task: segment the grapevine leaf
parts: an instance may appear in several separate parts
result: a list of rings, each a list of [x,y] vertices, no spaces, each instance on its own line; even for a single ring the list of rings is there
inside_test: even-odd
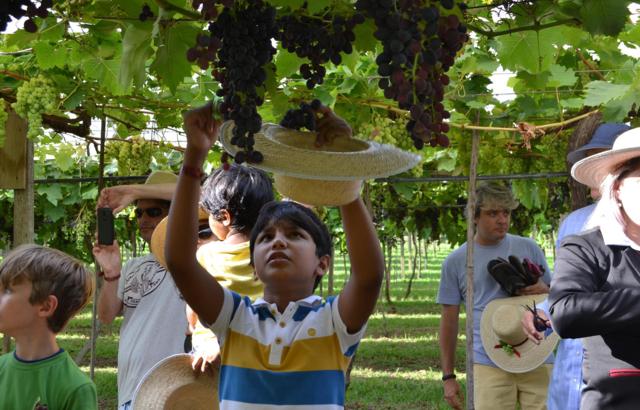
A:
[[[393,185],[393,186],[400,196],[406,200],[409,201],[413,198],[413,194],[416,188],[415,184],[413,183],[397,183]]]
[[[516,70],[522,69],[532,73],[537,73],[547,70],[551,64],[555,53],[555,49],[554,45],[560,34],[560,30],[556,28],[549,28],[538,31],[523,31],[501,36],[496,40],[496,47],[501,64],[505,69]]]
[[[119,66],[119,59],[107,60],[94,56],[92,56],[84,60],[82,67],[87,76],[93,79],[105,89],[116,95],[119,95],[123,93],[118,81],[118,77],[117,74]]]
[[[50,17],[45,20],[44,21],[38,33],[39,40],[51,42],[56,42],[62,39],[65,32],[65,23],[61,22],[57,22],[55,18]]]
[[[61,190],[60,185],[56,184],[41,184],[37,186],[37,192],[41,195],[45,195],[48,201],[54,206],[58,205],[58,201],[63,198]]]
[[[324,105],[331,107],[333,106],[336,100],[337,90],[333,89],[331,91],[323,87],[316,87],[314,90],[314,94],[315,98],[319,99]]]
[[[302,7],[306,1],[307,0],[270,0],[269,2],[272,6],[277,7],[287,7],[292,10],[298,9]]]
[[[553,87],[571,86],[578,80],[573,69],[563,67],[563,66],[553,64],[549,69],[551,76],[549,77],[548,86]]]
[[[617,35],[623,28],[628,18],[629,14],[628,4],[631,3],[627,0],[584,0],[582,7],[580,9],[580,15],[584,25],[584,28],[592,34],[603,34],[613,36]]]
[[[68,171],[72,168],[75,163],[75,159],[72,154],[74,150],[71,145],[61,145],[54,152],[55,163],[60,170],[64,172]]]
[[[63,218],[64,217],[66,212],[65,208],[60,206],[56,206],[58,204],[53,204],[54,206],[45,206],[43,212],[45,217],[51,222],[56,222]]]
[[[271,100],[271,104],[272,112],[275,118],[279,118],[286,112],[288,108],[289,100],[287,96],[282,92],[278,91],[278,85],[275,71],[276,71],[275,65],[271,64],[266,68],[267,77],[265,82],[265,86],[269,94]]]
[[[275,62],[277,69],[277,74],[279,78],[284,78],[289,77],[293,74],[297,73],[300,65],[304,63],[304,60],[300,58],[295,54],[283,49],[280,49],[276,57]]]
[[[375,30],[375,26],[372,19],[366,19],[364,23],[357,25],[354,29],[355,39],[354,44],[354,48],[362,52],[371,51],[376,51],[376,46],[380,43],[375,38],[373,34]]]
[[[79,106],[86,97],[86,91],[83,87],[78,87],[69,95],[65,99],[63,103],[63,107],[67,110],[72,110]]]
[[[174,94],[178,86],[185,78],[190,76],[192,72],[192,67],[186,58],[186,52],[188,48],[192,46],[194,42],[199,29],[193,25],[189,24],[181,24],[162,29],[160,32],[159,43],[156,58],[151,67],[155,71],[162,82],[168,86]]]
[[[89,189],[83,189],[83,190],[81,194],[81,198],[84,200],[94,200],[97,198],[98,194],[98,190],[97,186],[91,186],[87,188]]]
[[[310,14],[315,14],[320,12],[331,5],[332,1],[333,0],[314,0],[308,2],[308,10]]]
[[[637,100],[638,91],[630,87],[629,91],[619,98],[616,98],[607,102],[603,109],[603,120],[613,122],[623,122],[632,106]]]
[[[65,53],[60,52],[56,52],[55,47],[47,42],[40,41],[33,44],[33,49],[35,54],[36,60],[40,68],[47,70],[56,67],[62,68],[65,64]]]
[[[585,105],[592,106],[598,106],[607,103],[612,100],[622,96],[630,89],[631,85],[629,84],[614,84],[604,81],[593,81],[586,85]]]
[[[143,84],[146,77],[145,64],[146,60],[151,53],[151,31],[132,24],[126,29],[122,42],[123,51],[119,73],[119,82],[121,87],[125,90],[129,89],[132,79],[135,86],[140,86]]]
[[[584,103],[584,99],[582,98],[568,98],[560,101],[560,103],[564,108],[569,109],[578,109],[582,108],[585,104]]]
[[[342,93],[349,94],[354,88],[358,83],[358,80],[352,77],[346,77],[339,86],[338,88],[340,93]]]

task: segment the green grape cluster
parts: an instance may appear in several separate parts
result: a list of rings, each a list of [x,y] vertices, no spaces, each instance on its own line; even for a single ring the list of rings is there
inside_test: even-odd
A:
[[[149,171],[150,165],[152,161],[154,150],[154,145],[140,136],[136,135],[124,140],[117,140],[107,143],[105,147],[105,162],[110,162],[115,159],[118,164],[118,173],[121,175],[146,175]]]
[[[362,122],[356,130],[356,135],[361,138],[367,140],[371,140],[379,143],[392,145],[404,150],[413,152],[417,152],[411,139],[406,138],[406,127],[409,120],[405,117],[399,117],[394,119],[376,112],[372,116],[369,121]],[[422,175],[422,161],[410,171],[414,176],[418,177]]]
[[[6,125],[8,117],[8,113],[5,109],[4,102],[0,101],[0,148],[4,147],[4,143],[6,138]]]
[[[58,96],[52,82],[42,75],[38,75],[25,82],[18,88],[17,93],[16,102],[12,106],[16,113],[28,121],[28,127],[27,136],[33,140],[41,134],[42,122],[42,114],[47,113],[51,113],[56,112]]]

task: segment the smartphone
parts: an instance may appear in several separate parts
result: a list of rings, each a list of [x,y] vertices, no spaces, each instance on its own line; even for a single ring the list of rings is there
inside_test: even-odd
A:
[[[114,223],[113,212],[111,208],[98,208],[97,215],[98,237],[98,244],[103,245],[112,245],[114,240]]]

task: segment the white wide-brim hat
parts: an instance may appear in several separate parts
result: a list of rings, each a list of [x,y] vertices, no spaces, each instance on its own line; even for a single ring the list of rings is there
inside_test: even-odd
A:
[[[542,365],[552,352],[559,340],[557,333],[553,332],[537,344],[528,339],[522,327],[521,320],[525,311],[524,304],[533,307],[533,301],[538,303],[544,300],[548,295],[521,296],[496,299],[490,302],[484,309],[481,320],[480,332],[482,344],[488,356],[496,366],[510,373],[522,373],[530,371]],[[509,353],[501,345],[508,344],[514,352]]]
[[[219,408],[218,395],[218,370],[213,367],[207,372],[195,372],[191,366],[192,356],[188,354],[177,354],[168,357],[159,362],[148,371],[136,388],[132,404],[132,410],[210,410]]]
[[[254,135],[255,144],[254,149],[262,153],[264,158],[263,162],[251,165],[274,174],[274,185],[282,195],[309,205],[342,205],[353,201],[358,197],[362,180],[386,177],[409,170],[418,164],[421,157],[389,145],[352,138],[337,138],[330,144],[319,148],[315,146],[316,133],[293,130],[274,124],[264,123],[260,132]],[[220,128],[219,139],[225,150],[232,156],[240,149],[230,143],[234,126],[233,121],[226,121]]]
[[[611,149],[588,157],[581,160],[574,164],[571,170],[572,177],[579,182],[593,188],[598,188],[607,176],[626,161],[636,157],[640,157],[640,128],[634,128],[619,135],[614,142]]]

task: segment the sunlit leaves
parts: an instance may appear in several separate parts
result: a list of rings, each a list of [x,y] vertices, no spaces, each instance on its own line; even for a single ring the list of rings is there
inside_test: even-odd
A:
[[[525,70],[531,73],[538,73],[548,69],[552,63],[556,50],[554,45],[559,38],[560,33],[558,28],[543,29],[545,30],[535,31],[531,30],[513,33],[501,36],[496,39],[496,47],[501,65],[505,68],[513,70]]]
[[[585,99],[584,104],[590,106],[596,106],[607,103],[612,100],[619,98],[625,94],[631,87],[629,84],[614,84],[603,81],[591,81],[586,87]]]
[[[145,64],[148,57],[152,54],[151,45],[151,28],[146,29],[133,24],[130,24],[126,30],[122,42],[122,58],[119,73],[119,82],[122,89],[126,90],[130,87],[132,80],[135,86],[140,86],[144,83],[147,73]]]
[[[603,34],[613,36],[617,35],[623,28],[628,18],[629,14],[628,6],[631,1],[623,0],[583,0],[583,4],[580,10],[580,16],[586,30],[593,34]]]

